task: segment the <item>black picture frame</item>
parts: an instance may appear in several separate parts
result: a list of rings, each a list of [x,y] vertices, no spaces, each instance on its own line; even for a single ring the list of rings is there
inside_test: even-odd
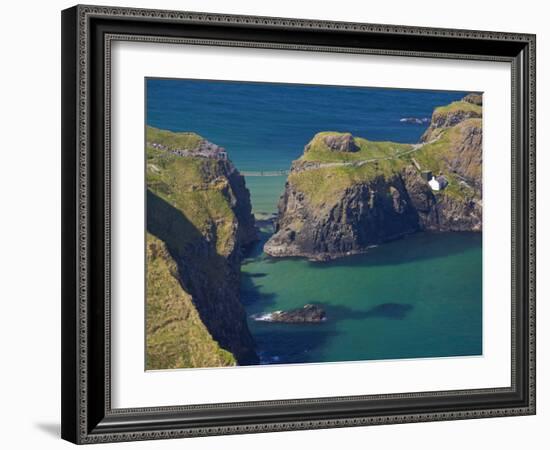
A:
[[[244,16],[78,5],[62,12],[62,438],[78,444],[258,432],[535,414],[535,35],[524,34]],[[124,409],[111,409],[110,390],[110,133],[110,45],[115,39],[164,43],[191,42],[195,44],[286,49],[511,62],[512,69],[512,281],[512,382],[510,387],[485,389],[285,400],[243,403]]]

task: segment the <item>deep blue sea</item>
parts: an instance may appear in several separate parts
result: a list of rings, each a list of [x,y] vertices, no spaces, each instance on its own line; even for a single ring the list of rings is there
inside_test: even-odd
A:
[[[447,104],[465,96],[466,92],[422,91],[414,90],[296,85],[185,80],[148,79],[147,84],[147,121],[149,125],[174,131],[193,131],[228,150],[230,157],[240,170],[287,170],[291,162],[302,154],[303,148],[316,133],[322,131],[347,131],[370,140],[390,140],[403,143],[417,142],[427,125],[401,124],[400,119],[405,117],[430,118],[434,107]]]
[[[272,259],[263,254],[261,241],[242,267],[242,298],[249,315],[302,306],[307,303],[319,303],[326,308],[329,320],[319,325],[288,325],[249,321],[263,363],[296,363],[469,355],[478,355],[482,353],[481,235],[472,233],[450,233],[446,234],[421,234],[380,246],[366,255],[355,256],[328,263],[310,263],[301,259]],[[429,118],[434,108],[462,98],[467,92],[319,86],[191,80],[147,79],[147,125],[174,131],[192,131],[227,149],[229,156],[240,171],[262,171],[285,170],[302,154],[304,147],[318,131],[346,131],[371,140],[388,140],[405,143],[416,143],[428,125],[401,123],[402,117]],[[285,176],[246,178],[255,214],[276,212],[277,201],[284,188]],[[272,231],[267,227],[262,230],[262,240],[266,240]]]

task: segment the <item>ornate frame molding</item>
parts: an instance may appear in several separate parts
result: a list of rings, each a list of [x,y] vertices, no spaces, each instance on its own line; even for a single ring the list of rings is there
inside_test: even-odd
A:
[[[309,20],[90,6],[76,6],[63,13],[64,42],[63,157],[65,161],[63,188],[72,190],[63,197],[65,227],[63,261],[63,377],[72,381],[63,390],[63,437],[76,443],[90,443],[322,428],[535,414],[535,35],[523,34]],[[521,103],[513,102],[512,138],[513,154],[518,153],[518,176],[513,178],[513,200],[512,222],[513,232],[513,272],[518,258],[527,256],[513,278],[513,299],[512,386],[508,388],[331,398],[156,408],[112,410],[110,399],[110,84],[111,43],[116,40],[279,49],[497,61],[512,63],[512,97],[522,99]],[[252,33],[256,30],[308,32],[315,30],[339,34],[356,33],[382,37],[453,39],[463,43],[471,41],[472,49],[482,41],[495,41],[511,47],[511,54],[484,54],[474,52],[447,52],[435,50],[400,49],[310,44],[194,37],[154,36],[132,32],[119,33],[107,31],[100,35],[103,51],[101,62],[104,70],[102,143],[103,149],[103,180],[93,179],[91,133],[94,117],[90,113],[96,93],[90,81],[99,74],[95,55],[98,51],[97,36],[91,29],[93,21],[103,20],[125,23],[130,20],[145,27],[154,22],[173,27],[189,25],[207,28],[239,26]],[[141,424],[140,416],[155,417],[148,420],[159,424],[174,414],[182,414],[192,409],[206,411],[217,408],[262,407],[321,404],[354,400],[375,401],[397,399],[406,401],[431,397],[473,397],[516,392],[520,374],[528,397],[504,407],[471,408],[385,414],[349,415],[345,417],[206,426],[153,426]],[[102,261],[103,265],[103,323],[99,325],[93,319],[91,290],[95,289],[89,268],[98,262],[92,254],[96,251],[90,235],[98,219],[103,221]],[[104,346],[103,384],[91,379],[90,365],[98,362],[90,358],[90,351],[100,340]],[[97,210],[92,207],[97,198],[94,186],[101,181],[103,218],[97,218]],[[90,401],[91,392],[96,392],[95,383],[103,386],[102,408]],[[516,360],[518,332],[525,338],[521,361]],[[516,306],[524,311],[522,330],[515,329],[521,318],[516,316]],[[134,424],[121,426],[120,421],[128,422],[128,417],[136,419]],[[516,300],[517,288],[527,294]],[[520,364],[524,374],[516,373],[516,363]],[[522,176],[527,189],[516,183]],[[516,236],[525,237],[526,243],[516,241]],[[512,49],[516,47],[522,50],[515,56]],[[98,342],[98,332],[104,333]],[[523,254],[515,255],[518,248]],[[521,286],[514,284],[519,278]]]

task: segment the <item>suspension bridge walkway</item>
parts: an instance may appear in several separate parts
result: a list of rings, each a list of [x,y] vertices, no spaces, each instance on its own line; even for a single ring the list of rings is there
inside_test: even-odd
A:
[[[360,167],[366,164],[375,163],[378,161],[382,161],[398,159],[402,157],[416,152],[428,144],[436,142],[440,136],[428,142],[413,144],[409,150],[397,153],[392,156],[368,159],[349,161],[345,161],[321,163],[315,163],[310,167],[315,169],[333,167],[349,166],[354,167]],[[267,176],[284,176],[289,174],[291,170],[279,170],[275,171],[239,171],[244,176],[254,177]],[[420,167],[414,158],[412,158],[414,163],[419,171]]]
[[[289,174],[291,170],[278,170],[276,171],[240,171],[241,175],[245,176],[254,177],[262,177],[285,176]]]

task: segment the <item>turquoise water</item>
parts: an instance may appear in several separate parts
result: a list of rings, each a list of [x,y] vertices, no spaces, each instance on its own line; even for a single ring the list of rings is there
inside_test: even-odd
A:
[[[301,307],[307,303],[321,304],[326,310],[328,319],[325,323],[295,325],[248,321],[263,363],[297,363],[472,355],[482,353],[482,250],[481,233],[419,234],[379,246],[366,254],[348,257],[327,263],[313,263],[297,258],[273,259],[262,253],[262,246],[273,230],[263,227],[261,240],[242,265],[241,297],[249,316],[260,313]],[[434,108],[462,98],[466,92],[313,86],[184,80],[147,79],[147,124],[172,131],[193,131],[226,148],[231,159],[241,171],[288,170],[292,161],[301,155],[306,144],[319,131],[344,131],[373,140],[389,140],[408,143],[417,142],[427,126],[400,122],[403,117],[429,118]],[[286,180],[284,176],[246,177],[254,213],[259,219],[274,213]]]
[[[261,253],[262,241],[242,266],[242,298],[249,315],[284,309],[298,308],[307,303],[321,304],[327,312],[328,321],[320,324],[295,325],[261,322],[250,319],[249,326],[256,340],[262,363],[297,363],[472,355],[481,355],[482,330],[481,271],[482,267],[481,246],[481,235],[474,233],[452,233],[432,234],[421,233],[374,248],[367,254],[344,258],[328,263],[314,263],[298,258],[272,259]],[[264,229],[263,239],[268,237],[269,231]]]
[[[277,210],[276,204],[284,190],[286,180],[286,176],[274,176],[264,177],[259,176],[255,177],[246,177],[246,184],[250,192],[253,211],[253,213],[257,215],[266,214],[274,214]]]

